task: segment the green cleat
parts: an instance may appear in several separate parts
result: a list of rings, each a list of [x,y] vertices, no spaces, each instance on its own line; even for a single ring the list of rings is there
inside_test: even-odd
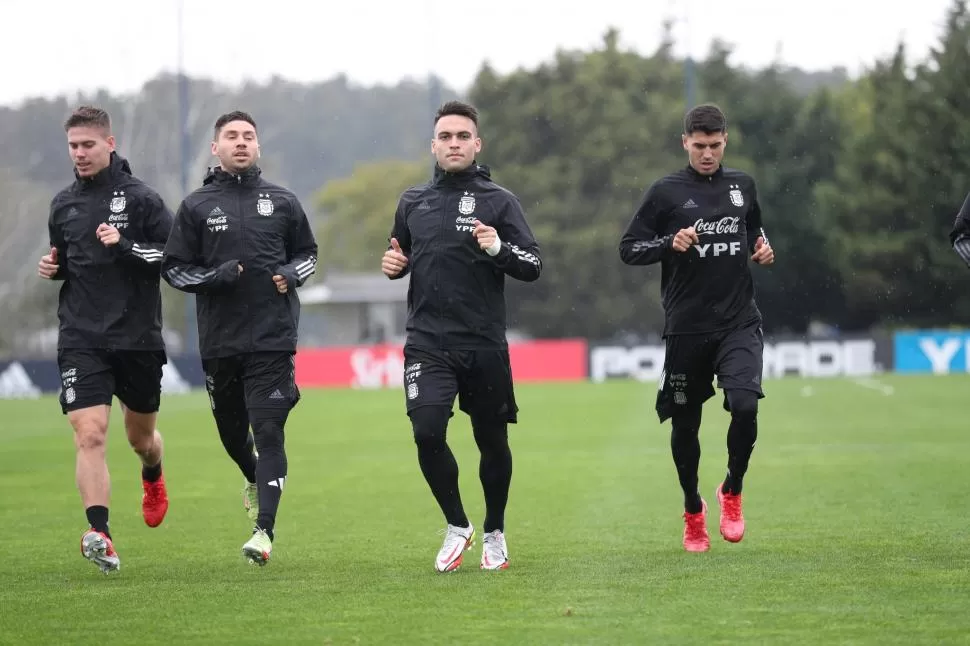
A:
[[[259,512],[259,508],[257,486],[255,483],[246,482],[242,491],[243,499],[243,506],[247,513],[248,517],[252,522],[256,522]]]

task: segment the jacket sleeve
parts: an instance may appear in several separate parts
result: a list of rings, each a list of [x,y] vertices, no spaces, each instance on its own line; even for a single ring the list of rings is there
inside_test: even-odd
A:
[[[751,203],[746,216],[746,225],[748,249],[750,253],[754,253],[758,237],[764,238],[765,245],[770,243],[764,230],[760,205],[758,200],[756,187],[752,183],[751,199]]]
[[[179,208],[169,237],[163,251],[161,263],[161,275],[171,286],[181,291],[192,293],[204,293],[221,289],[233,285],[238,279],[238,259],[229,260],[214,268],[204,266],[200,261],[202,254],[200,235],[192,213],[183,200]]]
[[[66,280],[68,277],[67,264],[68,260],[67,255],[67,246],[60,223],[56,221],[55,217],[56,209],[56,200],[51,203],[48,225],[50,247],[55,248],[57,253],[57,258],[58,270],[51,280]]]
[[[164,248],[173,228],[173,216],[161,197],[153,192],[145,196],[142,208],[141,217],[145,241],[133,242],[122,236],[117,246],[121,261],[127,264],[156,272],[160,271]]]
[[[957,215],[949,237],[952,247],[965,263],[970,267],[970,194],[968,194],[960,210]]]
[[[291,211],[287,244],[288,258],[287,264],[277,269],[277,274],[286,277],[288,287],[301,287],[305,282],[315,271],[317,261],[318,247],[309,221],[301,204],[297,198],[291,197]]]
[[[404,255],[410,258],[412,243],[410,231],[407,225],[406,216],[406,203],[402,196],[399,202],[396,210],[392,227],[391,234],[388,239],[388,243],[387,250],[391,249],[390,242],[390,238],[395,238],[399,244]],[[410,270],[410,262],[404,268],[398,275],[389,278],[392,280],[400,279],[407,275]]]
[[[496,228],[501,244],[498,252],[494,257],[495,264],[507,275],[518,280],[528,282],[536,281],[541,273],[542,265],[539,246],[527,222],[519,200],[512,196],[505,205],[503,215],[500,220],[500,226]]]
[[[619,254],[622,261],[629,265],[650,265],[659,262],[671,252],[673,235],[659,236],[661,218],[666,214],[660,198],[658,184],[654,183],[646,191],[619,244]]]

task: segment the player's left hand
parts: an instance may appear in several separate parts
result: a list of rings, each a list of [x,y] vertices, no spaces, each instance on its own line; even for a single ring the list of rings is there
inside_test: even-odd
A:
[[[274,275],[272,278],[276,286],[277,290],[280,294],[286,294],[288,290],[288,285],[287,280],[284,276],[280,275]]]
[[[104,246],[109,247],[118,244],[121,237],[120,233],[115,227],[101,222],[96,231],[96,235]]]
[[[766,243],[764,238],[759,236],[756,241],[754,254],[752,256],[752,260],[757,263],[763,265],[771,265],[774,261],[774,253],[770,244]]]
[[[483,224],[483,223],[476,219],[474,222],[473,234],[478,242],[481,249],[486,250],[494,244],[498,236],[495,228]]]

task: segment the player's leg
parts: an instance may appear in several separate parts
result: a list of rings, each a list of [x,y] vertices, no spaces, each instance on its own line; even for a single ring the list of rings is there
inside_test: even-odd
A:
[[[513,468],[512,455],[508,439],[508,425],[517,422],[518,408],[515,399],[511,366],[507,349],[481,350],[464,353],[467,368],[459,371],[459,406],[470,416],[476,443],[480,451],[479,477],[483,488],[486,511],[483,526],[481,569],[495,570],[508,568],[509,556],[505,533],[505,512],[508,500]]]
[[[404,347],[404,385],[407,413],[410,418],[420,469],[446,521],[445,538],[435,560],[435,567],[440,572],[454,571],[462,564],[464,552],[474,543],[474,528],[465,514],[458,485],[459,468],[454,455],[447,443],[447,429],[458,387],[456,375],[448,351],[431,352],[411,347]]]
[[[76,454],[76,482],[85,511],[89,528],[81,537],[81,554],[106,573],[120,568],[120,561],[114,549],[109,526],[110,479],[106,461],[106,446],[110,407],[114,385],[109,365],[101,352],[94,350],[81,350],[65,349],[58,352],[58,364],[62,382],[60,404],[74,431]]]
[[[203,367],[210,404],[221,442],[226,452],[237,465],[244,477],[243,496],[243,506],[250,520],[255,522],[258,515],[258,496],[256,482],[256,465],[255,442],[250,430],[250,420],[247,408],[242,376],[242,361],[240,357],[228,357],[203,360]]]
[[[252,563],[264,566],[269,559],[275,537],[275,527],[278,511],[288,472],[288,466],[285,448],[285,425],[290,412],[301,398],[295,379],[295,356],[287,352],[261,352],[243,356],[243,385],[258,458],[255,471],[258,500],[258,512],[252,536],[243,547],[244,556]]]
[[[731,542],[739,542],[743,537],[745,529],[741,495],[743,483],[754,448],[758,431],[757,418],[759,401],[764,395],[761,384],[763,365],[763,337],[759,321],[727,333],[718,350],[717,355],[718,384],[725,392],[725,408],[732,414],[727,436],[728,462],[726,478],[716,491],[721,510],[720,517],[720,532],[725,539]]]
[[[665,361],[657,397],[656,408],[660,422],[671,419],[671,453],[684,498],[684,521],[683,546],[688,551],[701,552],[709,549],[709,535],[706,528],[706,504],[699,492],[698,476],[701,451],[699,437],[703,404],[714,394],[710,344],[709,338],[702,335],[669,336],[666,341]]]
[[[143,489],[142,506],[143,519],[148,526],[156,527],[163,522],[169,506],[166,485],[162,471],[163,439],[156,427],[158,410],[160,405],[161,384],[163,367],[167,360],[164,351],[122,351],[112,353],[111,360],[116,386],[115,392],[122,405],[126,433],[129,444],[141,460]]]

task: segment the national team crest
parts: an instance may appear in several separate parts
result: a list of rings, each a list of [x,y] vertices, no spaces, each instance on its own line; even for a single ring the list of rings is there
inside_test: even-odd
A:
[[[469,215],[473,213],[476,206],[476,202],[473,194],[466,193],[459,199],[459,212],[463,215]]]
[[[737,207],[742,207],[744,204],[744,199],[742,193],[737,185],[732,185],[729,194],[730,199],[732,204]]]
[[[259,197],[257,201],[257,211],[260,216],[270,216],[274,211],[274,206],[272,201],[269,197],[269,194],[259,194]]]
[[[109,205],[109,208],[112,213],[120,213],[124,211],[126,207],[126,198],[123,191],[115,191]]]

